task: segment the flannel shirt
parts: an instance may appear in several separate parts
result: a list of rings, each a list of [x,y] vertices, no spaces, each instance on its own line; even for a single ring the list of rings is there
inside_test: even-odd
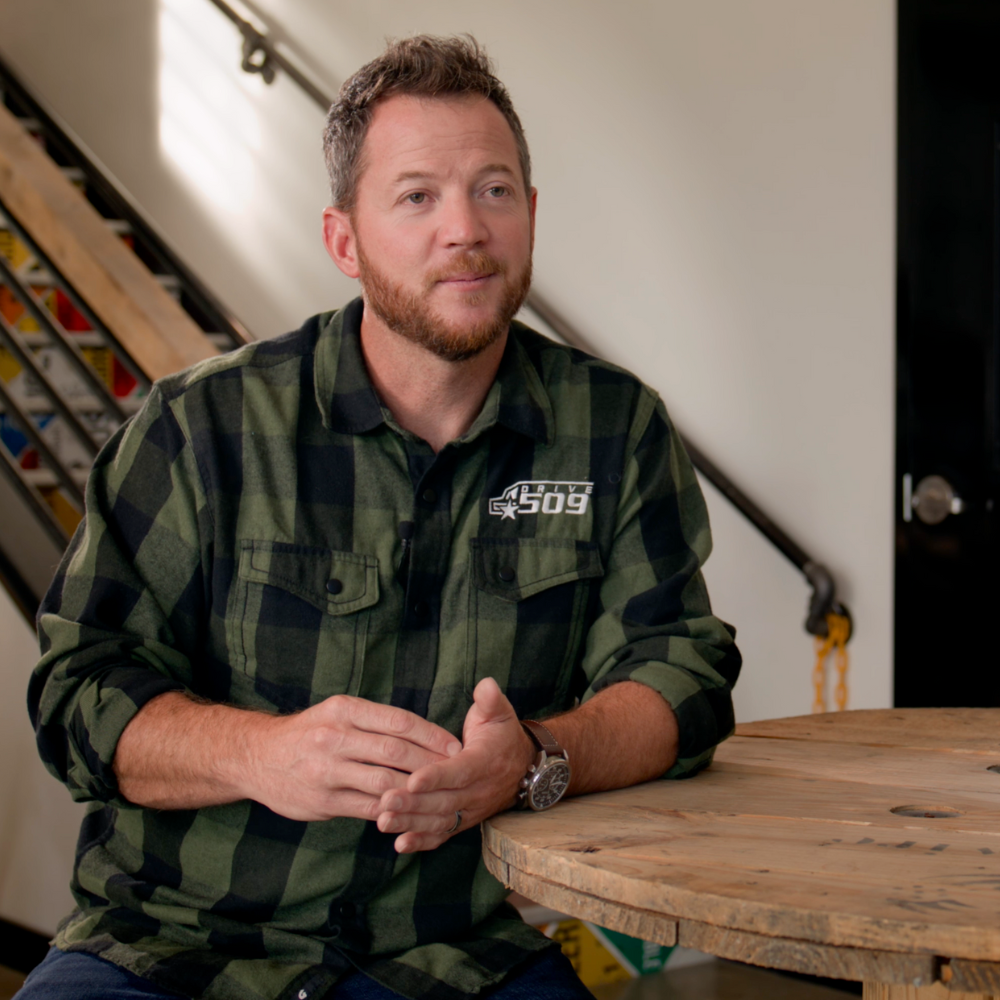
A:
[[[459,736],[477,680],[496,678],[521,718],[546,717],[622,679],[646,683],[668,699],[680,724],[680,756],[668,778],[700,770],[734,726],[730,692],[741,665],[731,629],[712,616],[699,567],[711,548],[706,508],[690,464],[657,396],[631,375],[513,323],[496,380],[470,430],[438,453],[398,425],[372,389],[359,344],[362,303],[357,299],[343,310],[309,319],[297,333],[251,345],[157,382],[141,412],[102,449],[87,487],[86,514],[38,615],[43,654],[32,680],[28,701],[44,763],[88,807],[71,882],[78,908],[59,926],[57,947],[96,953],[187,997],[251,999],[323,997],[342,974],[359,969],[406,997],[447,999],[476,994],[550,942],[520,920],[482,861],[479,829],[464,831],[434,851],[398,857],[391,836],[362,820],[291,821],[250,800],[198,810],[159,811],[137,807],[120,795],[112,765],[118,737],[146,701],[170,689],[268,712],[294,712],[341,693],[411,709]]]

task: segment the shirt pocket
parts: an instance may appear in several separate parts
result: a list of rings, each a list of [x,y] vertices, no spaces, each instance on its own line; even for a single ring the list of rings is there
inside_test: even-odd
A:
[[[270,541],[244,540],[241,544],[235,606],[231,621],[230,644],[240,668],[252,679],[255,692],[282,711],[305,708],[335,694],[356,694],[361,684],[370,609],[379,601],[378,559],[374,556]]]
[[[593,605],[592,591],[604,573],[597,544],[587,541],[527,538],[508,540],[478,538],[471,540],[471,577],[466,682],[469,695],[477,682],[490,675],[496,680],[522,719],[568,707],[573,670],[578,661]]]

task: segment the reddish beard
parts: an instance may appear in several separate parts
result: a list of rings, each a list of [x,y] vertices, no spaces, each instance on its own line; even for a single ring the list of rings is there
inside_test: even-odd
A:
[[[358,259],[360,277],[366,304],[389,329],[448,361],[459,362],[475,357],[502,337],[527,296],[531,282],[532,264],[530,256],[519,274],[509,276],[507,264],[482,251],[469,251],[458,254],[447,268],[430,275],[423,295],[405,290],[371,264],[358,244]],[[449,324],[429,307],[427,297],[436,284],[451,277],[469,274],[496,274],[503,282],[503,291],[493,316],[474,324],[458,327]],[[481,291],[468,294],[467,302],[471,305],[481,304],[487,298]]]

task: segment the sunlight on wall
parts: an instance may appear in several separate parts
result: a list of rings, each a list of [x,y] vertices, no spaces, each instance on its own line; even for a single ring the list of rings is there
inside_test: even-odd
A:
[[[261,127],[252,99],[264,85],[260,77],[248,75],[240,69],[239,36],[231,24],[213,7],[202,0],[160,0],[159,21],[160,145],[166,157],[202,201],[216,210],[236,214],[254,197],[256,185],[255,153],[261,148]]]

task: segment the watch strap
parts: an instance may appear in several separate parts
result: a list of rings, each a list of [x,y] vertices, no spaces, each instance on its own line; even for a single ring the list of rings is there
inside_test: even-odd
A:
[[[541,723],[531,720],[523,720],[521,724],[538,749],[549,755],[567,756],[565,752],[551,732]]]

